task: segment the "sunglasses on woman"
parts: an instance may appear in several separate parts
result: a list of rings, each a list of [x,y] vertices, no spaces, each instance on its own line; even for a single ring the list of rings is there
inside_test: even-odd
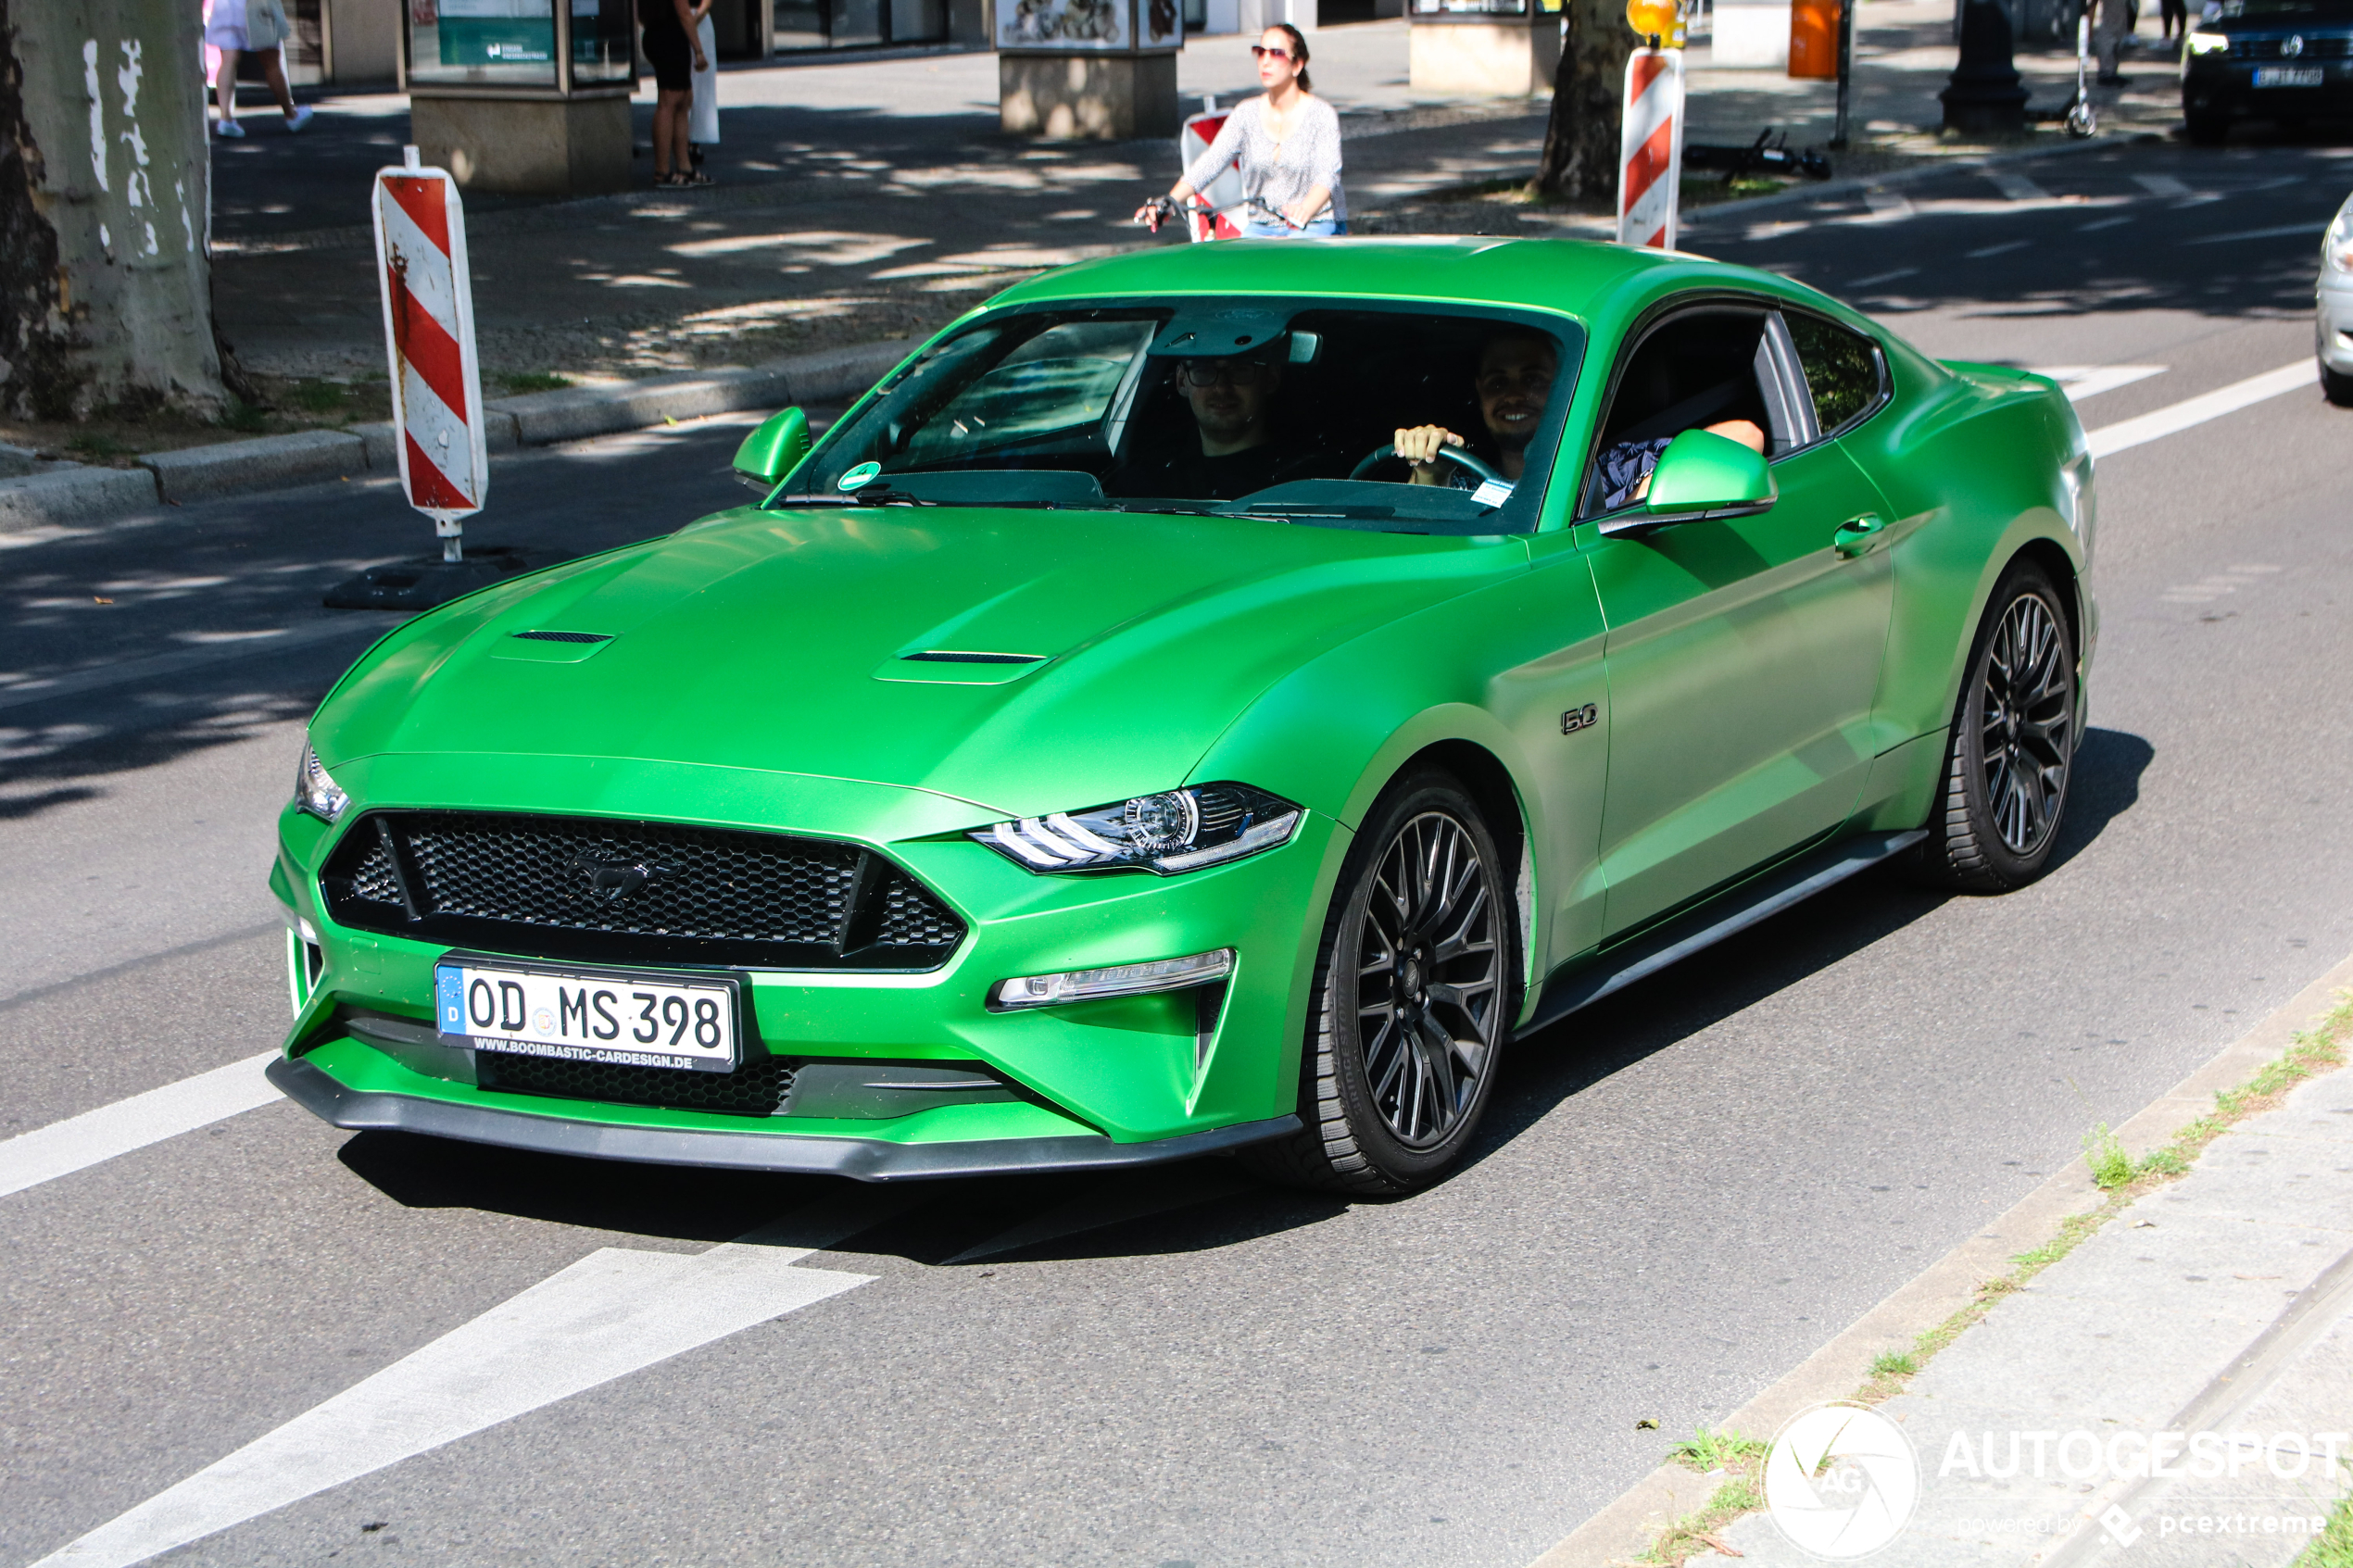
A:
[[[1286,49],[1270,47],[1260,44],[1250,45],[1251,53],[1255,56],[1261,57],[1271,56],[1289,61],[1294,60],[1294,56]]]

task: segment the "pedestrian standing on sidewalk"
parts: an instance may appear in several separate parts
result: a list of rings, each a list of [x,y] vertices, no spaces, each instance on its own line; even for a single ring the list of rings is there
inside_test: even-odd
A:
[[[1245,237],[1327,236],[1347,232],[1339,119],[1330,104],[1311,93],[1306,40],[1299,30],[1286,23],[1269,27],[1252,50],[1265,94],[1241,104],[1228,116],[1214,141],[1169,192],[1167,199],[1180,206],[1230,165],[1238,164],[1246,195],[1265,204],[1249,207],[1243,230]],[[1136,215],[1143,222],[1153,209],[1150,204]]]
[[[692,9],[702,56],[692,73],[692,97],[688,127],[688,138],[692,169],[700,172],[705,161],[705,149],[719,143],[715,34],[711,14],[713,0],[698,0]]]
[[[211,0],[205,19],[205,42],[219,53],[219,65],[214,83],[219,114],[215,128],[218,135],[233,140],[246,135],[235,112],[235,80],[241,58],[248,53],[258,56],[266,82],[285,118],[288,132],[300,132],[312,118],[311,107],[295,106],[283,73],[281,48],[288,30],[281,0]]]
[[[2184,41],[2187,33],[2187,0],[2160,0],[2160,43]]]
[[[637,0],[644,54],[656,71],[657,103],[653,119],[653,151],[657,186],[710,185],[710,177],[691,169],[688,140],[694,71],[709,63],[698,31],[698,15],[689,0]]]
[[[2125,37],[2134,25],[2133,6],[2136,0],[2098,0],[2099,8],[2096,28],[2097,83],[2104,85],[2120,85],[2125,81],[2120,71],[2119,62]]]

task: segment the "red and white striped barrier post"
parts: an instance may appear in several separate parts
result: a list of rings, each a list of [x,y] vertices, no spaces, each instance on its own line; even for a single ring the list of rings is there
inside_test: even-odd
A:
[[[403,490],[412,506],[434,519],[446,562],[462,560],[462,519],[482,509],[487,487],[486,450],[461,200],[456,182],[442,169],[422,167],[414,146],[404,149],[405,166],[378,170],[372,203],[392,390],[393,416]]]
[[[1672,250],[1676,247],[1683,129],[1684,80],[1682,53],[1676,48],[1637,48],[1629,61],[1623,107],[1617,238],[1619,244]]]

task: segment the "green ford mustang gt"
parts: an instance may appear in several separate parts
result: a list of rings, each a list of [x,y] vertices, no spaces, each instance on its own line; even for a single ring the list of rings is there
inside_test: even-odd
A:
[[[1003,293],[926,344],[819,438],[789,409],[749,438],[736,466],[771,491],[761,504],[487,589],[399,627],[352,668],[314,718],[271,883],[287,909],[296,1019],[272,1078],[330,1122],[611,1158],[889,1178],[1139,1163],[1227,1150],[1283,1178],[1360,1194],[1409,1191],[1463,1158],[1512,1040],[1883,859],[1967,890],[2017,887],[2046,864],[2066,797],[2094,635],[2091,461],[2071,408],[2048,381],[2002,367],[1932,363],[1869,320],[1789,280],[1692,257],[1573,242],[1457,240],[1176,246],[1063,270]]]

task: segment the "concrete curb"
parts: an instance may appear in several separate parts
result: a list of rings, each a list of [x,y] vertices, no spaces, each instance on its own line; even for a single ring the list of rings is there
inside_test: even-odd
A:
[[[377,422],[343,431],[308,431],[147,455],[132,470],[57,465],[53,471],[0,480],[0,532],[19,532],[42,526],[104,524],[165,502],[180,504],[327,481],[363,472],[397,473],[394,427]],[[843,399],[862,393],[913,349],[913,342],[894,340],[785,358],[754,367],[669,375],[618,385],[576,387],[497,400],[484,406],[484,433],[490,451],[581,439],[708,415]]]
[[[333,479],[367,470],[364,442],[350,433],[317,430],[146,455],[138,461],[152,473],[164,501],[180,504],[252,490],[283,487]]]
[[[2010,1257],[2047,1241],[2066,1219],[2095,1206],[2102,1195],[2080,1158],[1878,1305],[1783,1377],[1717,1424],[1716,1428],[1768,1438],[1798,1411],[1818,1403],[1849,1398],[1869,1379],[1870,1363],[1881,1352],[1910,1349],[1916,1336],[1969,1304],[1979,1285],[2007,1272]],[[2353,957],[2348,957],[2257,1024],[2255,1028],[2115,1130],[2120,1140],[2137,1158],[2166,1145],[2184,1127],[2213,1110],[2215,1093],[2242,1084],[2288,1047],[2295,1035],[2331,1009],[2337,992],[2353,986]],[[1659,1528],[1704,1505],[1718,1483],[1671,1462],[1663,1464],[1534,1561],[1529,1568],[1614,1568],[1644,1549]]]
[[[24,532],[46,526],[68,526],[107,522],[157,507],[159,497],[155,474],[145,469],[119,469],[62,464],[46,472],[0,481],[0,533]]]

